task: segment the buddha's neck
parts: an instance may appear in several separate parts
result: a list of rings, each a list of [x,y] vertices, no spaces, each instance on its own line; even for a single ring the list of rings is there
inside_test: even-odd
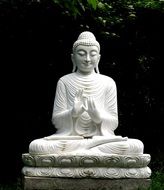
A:
[[[83,77],[93,75],[96,73],[94,70],[90,72],[86,73],[85,72],[81,72],[78,70],[77,69],[76,73],[81,76],[85,76]]]

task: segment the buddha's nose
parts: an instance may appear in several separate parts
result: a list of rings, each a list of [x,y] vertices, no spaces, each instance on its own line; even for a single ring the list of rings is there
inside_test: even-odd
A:
[[[90,55],[88,53],[86,56],[86,60],[85,60],[87,63],[91,61]]]

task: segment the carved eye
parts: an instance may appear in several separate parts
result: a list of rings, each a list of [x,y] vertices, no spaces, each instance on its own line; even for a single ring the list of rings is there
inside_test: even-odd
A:
[[[90,55],[93,56],[97,55],[97,52],[95,51],[91,51]]]
[[[77,52],[79,54],[77,55],[84,56],[85,54],[85,52],[81,50]]]

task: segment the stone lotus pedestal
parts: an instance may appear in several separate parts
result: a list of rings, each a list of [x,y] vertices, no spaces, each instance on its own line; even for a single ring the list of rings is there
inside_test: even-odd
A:
[[[59,155],[55,154],[47,155],[31,155],[29,153],[21,155],[25,166],[22,170],[24,177],[24,190],[41,189],[51,189],[72,190],[91,189],[95,190],[102,189],[113,189],[136,190],[140,187],[147,188],[150,184],[150,180],[148,179],[151,175],[151,171],[148,166],[150,159],[150,154],[130,155],[118,155],[114,154],[110,155],[99,155],[80,153],[82,154],[65,154]]]

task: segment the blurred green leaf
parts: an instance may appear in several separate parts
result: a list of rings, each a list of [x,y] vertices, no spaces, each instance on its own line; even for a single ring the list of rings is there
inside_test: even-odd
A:
[[[94,10],[96,10],[98,4],[98,0],[87,0],[88,4],[91,5]]]

